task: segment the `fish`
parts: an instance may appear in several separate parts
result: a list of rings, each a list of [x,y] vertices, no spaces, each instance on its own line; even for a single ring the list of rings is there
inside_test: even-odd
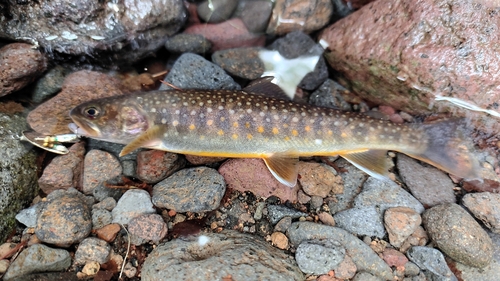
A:
[[[173,90],[153,91],[105,98],[89,101],[77,106],[70,111],[70,116],[76,126],[76,133],[83,136],[125,145],[119,156],[128,154],[139,148],[147,148],[200,156],[236,158],[262,158],[271,173],[279,182],[291,187],[297,184],[299,157],[340,155],[361,170],[378,179],[388,180],[387,151],[396,151],[430,164],[458,177],[471,179],[478,178],[478,163],[465,142],[468,136],[459,129],[461,122],[452,119],[426,124],[399,124],[356,113],[298,103],[285,99],[263,95],[262,90],[266,88],[259,84],[240,90]]]

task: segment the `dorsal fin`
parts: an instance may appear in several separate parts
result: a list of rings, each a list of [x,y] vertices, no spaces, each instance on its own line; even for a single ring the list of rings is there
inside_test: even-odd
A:
[[[298,173],[298,169],[297,165],[298,161],[298,157],[297,153],[288,151],[286,152],[274,153],[270,158],[264,158],[264,162],[273,176],[281,183],[290,187],[294,187],[296,185]]]
[[[264,96],[271,97],[279,99],[290,100],[290,97],[277,85],[272,82],[274,77],[270,76],[266,76],[255,80],[249,83],[243,90],[252,94],[262,95]]]
[[[128,154],[139,148],[159,148],[162,141],[161,140],[166,129],[166,126],[154,125],[141,134],[124,147],[120,153],[120,157]]]
[[[387,153],[387,150],[367,150],[365,151],[349,153],[343,153],[339,155],[344,158],[361,170],[373,177],[382,180],[388,180],[388,170],[386,157]]]

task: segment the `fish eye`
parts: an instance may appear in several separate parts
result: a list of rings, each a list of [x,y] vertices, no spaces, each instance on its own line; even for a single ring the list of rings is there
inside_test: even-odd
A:
[[[89,118],[94,119],[99,116],[99,110],[95,107],[91,106],[84,109],[84,111],[85,115]]]

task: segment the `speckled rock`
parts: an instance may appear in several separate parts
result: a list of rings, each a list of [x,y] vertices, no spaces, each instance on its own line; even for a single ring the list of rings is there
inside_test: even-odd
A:
[[[71,266],[71,257],[68,251],[61,249],[53,249],[47,246],[40,244],[35,244],[22,251],[16,259],[12,263],[3,277],[3,280],[7,281],[14,280],[21,280],[18,278],[31,273],[53,271],[65,271]]]
[[[301,186],[303,191],[307,194],[311,196],[317,196],[324,198],[328,196],[332,191],[335,194],[339,194],[343,193],[342,177],[338,176],[335,170],[331,167],[324,164],[309,162],[299,162],[298,165],[299,178],[298,182],[299,182]]]
[[[457,280],[446,263],[443,254],[436,249],[425,247],[420,246],[416,246],[409,249],[407,253],[409,259],[420,267],[424,272],[427,277],[431,280]]]
[[[129,222],[128,229],[131,235],[131,243],[135,245],[140,245],[150,241],[156,244],[161,240],[167,235],[168,229],[166,224],[161,216],[157,214],[147,214],[139,216],[133,219]]]
[[[215,0],[211,1],[205,0],[199,4],[197,9],[198,15],[203,21],[211,23],[216,23],[224,21],[229,19],[229,18],[235,10],[238,4],[238,0]]]
[[[212,61],[231,74],[245,79],[254,80],[260,78],[265,71],[264,64],[259,57],[259,51],[263,50],[262,48],[254,47],[249,47],[247,48],[239,48],[229,49],[217,51],[212,54]]]
[[[65,247],[77,242],[81,241],[88,236],[92,228],[92,219],[89,206],[77,195],[73,193],[66,192],[55,198],[48,198],[47,202],[42,202],[38,216],[35,231],[36,236],[43,242]]]
[[[454,185],[450,178],[443,172],[434,167],[428,166],[424,166],[408,156],[402,154],[398,154],[397,161],[398,170],[404,182],[414,196],[426,207],[431,207],[445,203],[455,203],[456,199],[453,191]]]
[[[103,185],[106,181],[114,178],[122,174],[122,168],[119,161],[111,154],[107,152],[93,149],[88,152],[85,156],[84,162],[83,187],[83,192],[86,194],[92,194],[95,189],[99,186]]]
[[[322,83],[318,89],[311,94],[309,98],[309,103],[313,105],[338,109],[346,111],[352,111],[351,105],[345,99],[343,95],[349,91],[336,82],[330,79],[328,79]]]
[[[48,61],[45,55],[31,45],[23,43],[12,43],[14,44],[9,44],[0,49],[0,97],[11,93],[21,89],[33,81],[46,70]]]
[[[363,272],[359,272],[354,276],[353,281],[381,281],[383,280],[374,275],[367,272],[361,271]]]
[[[132,219],[141,215],[146,214],[155,213],[155,210],[151,201],[151,196],[147,191],[138,189],[131,189],[126,192],[123,195],[117,203],[116,207],[112,211],[113,219],[113,223],[124,224],[128,224]]]
[[[211,42],[202,36],[197,34],[186,34],[178,34],[172,37],[168,38],[165,43],[165,47],[169,52],[176,53],[189,53],[204,54],[208,52],[212,47]]]
[[[70,187],[81,188],[82,184],[81,180],[83,169],[83,162],[85,151],[85,145],[82,141],[71,146],[68,154],[57,156],[46,166],[41,177],[39,178],[38,182],[41,190],[48,194],[57,189],[67,189]]]
[[[383,238],[386,234],[380,213],[372,206],[367,207],[348,209],[337,213],[333,216],[337,227],[344,229],[356,235],[363,236],[374,236],[379,238]]]
[[[197,212],[212,211],[218,207],[225,192],[225,184],[224,179],[216,170],[206,167],[198,167],[181,170],[168,178],[160,182],[153,187],[153,203],[156,207],[163,208],[172,209],[178,212]]]
[[[287,207],[282,205],[270,205],[267,207],[268,213],[268,217],[270,221],[273,225],[279,222],[282,218],[287,217],[289,217],[293,219],[298,218],[302,216],[307,216],[307,214]]]
[[[404,254],[394,249],[388,248],[386,248],[382,253],[382,257],[387,264],[392,267],[404,267],[408,260]]]
[[[105,263],[110,259],[111,246],[105,241],[94,237],[90,237],[85,239],[79,244],[78,248],[75,253],[75,264],[83,265],[88,262],[97,262],[101,264]]]
[[[399,248],[402,244],[416,229],[421,223],[421,218],[419,214],[414,210],[410,208],[404,207],[396,207],[387,209],[384,214],[384,222],[385,228],[389,235],[389,240],[391,244],[395,247]]]
[[[303,242],[296,248],[295,258],[301,271],[307,274],[313,274],[315,275],[326,274],[330,271],[335,269],[344,259],[346,251],[339,242],[332,239],[325,239],[321,240],[312,240]]]
[[[232,231],[224,231],[220,233],[208,233],[192,239],[175,239],[157,247],[148,256],[142,268],[142,281],[154,281],[171,280],[220,280],[228,276],[235,280],[304,280],[304,277],[295,263],[289,256],[265,242],[253,236]]]
[[[118,80],[102,73],[84,70],[75,72],[67,76],[65,80],[60,93],[53,98],[45,102],[30,112],[27,119],[30,126],[39,133],[49,135],[71,133],[67,125],[72,122],[68,114],[71,109],[77,105],[93,99],[123,94]]]
[[[346,279],[348,280],[353,278],[357,271],[357,269],[356,265],[348,255],[346,255],[342,262],[338,265],[334,272],[335,274],[335,278],[341,279]]]
[[[222,164],[218,171],[223,176],[228,188],[234,189],[242,192],[249,191],[258,196],[266,198],[273,195],[278,197],[284,201],[288,200],[293,202],[297,200],[298,184],[293,188],[291,188],[278,182],[269,171],[263,161],[259,159],[230,159]]]
[[[481,268],[486,266],[491,262],[493,254],[493,248],[492,240],[471,215],[458,205],[453,203],[449,203],[434,207],[426,211],[423,215],[423,221],[428,233],[430,237],[445,254],[455,260],[468,265]]]
[[[500,234],[500,194],[496,194],[488,192],[483,192],[481,193],[470,193],[465,195],[462,199],[463,204],[473,213],[475,217],[483,222],[492,232]]]
[[[241,19],[244,23],[248,30],[255,33],[262,33],[266,30],[272,11],[273,6],[272,1],[264,0],[240,0],[233,16]]]
[[[28,208],[21,210],[15,217],[17,221],[23,224],[27,227],[36,227],[37,215],[41,206],[41,204],[36,204],[34,205],[33,205]]]
[[[294,222],[287,232],[287,235],[293,245],[297,246],[304,241],[314,239],[333,239],[339,241],[346,251],[346,254],[350,256],[352,260],[360,271],[366,271],[387,280],[392,280],[393,278],[392,272],[388,265],[367,245],[357,238],[348,232],[340,228],[323,225],[310,222]]]
[[[101,228],[111,223],[112,221],[112,215],[110,211],[103,209],[92,209],[92,229],[96,229]]]
[[[36,81],[35,86],[33,90],[32,99],[34,103],[39,103],[45,100],[60,91],[65,78],[69,71],[69,70],[59,65],[52,68],[45,73],[43,77]]]
[[[115,208],[117,203],[115,199],[111,197],[108,197],[97,203],[92,206],[93,209],[104,209],[110,211]]]
[[[335,196],[336,200],[331,200],[328,204],[331,213],[334,214],[339,211],[341,211],[352,207],[355,196],[356,196],[361,192],[363,184],[368,177],[368,175],[348,162],[342,158],[335,161],[335,165],[343,171],[340,175],[343,181],[344,190],[343,194],[336,194]]]
[[[186,163],[184,158],[178,154],[174,153],[156,150],[145,150],[137,153],[137,177],[142,181],[149,183],[156,183],[162,180],[171,175],[178,170],[184,167],[185,163]]]

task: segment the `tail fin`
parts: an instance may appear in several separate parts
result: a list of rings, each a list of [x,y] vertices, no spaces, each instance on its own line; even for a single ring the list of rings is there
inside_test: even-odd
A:
[[[466,129],[465,123],[463,119],[449,119],[439,122],[421,125],[428,137],[428,145],[425,152],[418,154],[407,154],[413,157],[433,165],[449,173],[462,178],[471,179],[480,179],[479,172],[480,169],[478,161],[470,152],[468,143],[471,138]]]

